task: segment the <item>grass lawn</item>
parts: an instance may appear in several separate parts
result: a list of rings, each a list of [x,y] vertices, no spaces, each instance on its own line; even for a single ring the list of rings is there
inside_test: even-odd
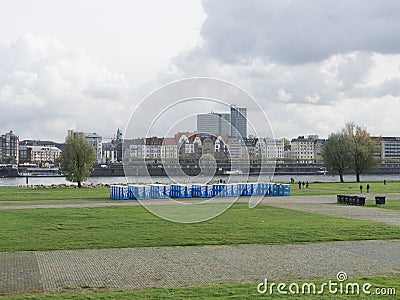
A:
[[[88,199],[109,198],[109,188],[83,188],[79,189],[74,187],[48,187],[44,188],[20,187],[16,187],[6,186],[4,187],[0,187],[0,201],[12,201],[21,200],[25,201],[34,200],[54,200],[77,199]]]
[[[49,187],[43,188],[21,187],[10,187],[0,187],[0,201],[18,201],[41,200],[56,200],[79,199],[105,199],[109,198],[109,188],[84,188],[80,189],[73,187]],[[336,182],[320,183],[312,183],[311,181],[309,188],[299,190],[297,184],[291,184],[291,195],[313,195],[336,194],[358,194],[360,183],[352,182],[340,183]],[[379,193],[384,195],[386,193],[400,193],[400,182],[396,181],[388,181],[385,186],[382,182],[379,181],[375,182],[362,182],[365,191],[365,186],[369,183],[371,187],[371,193]]]
[[[368,207],[372,207],[384,209],[400,210],[400,200],[387,200],[385,201],[385,205],[378,205],[378,207],[375,203],[375,200],[366,200],[366,206]]]
[[[291,184],[291,195],[313,195],[336,194],[356,194],[360,193],[359,185],[363,185],[363,192],[366,193],[366,187],[368,183],[371,187],[370,192],[373,193],[377,193],[383,195],[387,193],[400,193],[400,181],[387,181],[385,186],[382,181],[376,181],[374,182],[363,182],[359,183],[355,182],[347,182],[343,183],[337,182],[329,182],[313,183],[311,182],[308,189],[303,189],[299,190],[298,184]]]
[[[264,294],[258,294],[257,289],[258,283],[250,284],[242,284],[220,285],[190,287],[172,288],[154,288],[141,290],[123,291],[106,291],[60,294],[36,294],[17,296],[6,298],[15,300],[26,299],[35,299],[39,300],[56,299],[128,299],[164,299],[168,300],[183,299],[267,299],[271,298],[278,299],[370,299],[397,299],[400,289],[400,282],[398,277],[365,277],[358,279],[349,279],[343,283],[343,293],[338,292],[334,294],[329,293],[328,287],[324,288],[325,293],[318,295],[313,294],[307,295],[307,287],[305,290],[305,295],[280,295],[275,287],[271,296],[268,292]],[[332,278],[324,280],[315,280],[288,282],[286,289],[292,283],[298,284],[301,292],[301,285],[304,283],[314,283],[317,291],[321,290],[321,285],[330,281],[340,284],[337,280]],[[346,288],[345,283],[357,283],[361,290],[359,295],[352,294],[351,289],[348,296],[345,294]],[[368,289],[372,295],[367,295],[362,292],[363,285],[368,283],[372,286]],[[373,295],[378,293],[377,287],[381,292],[385,291],[386,295]],[[397,295],[393,295],[394,288]],[[5,297],[0,297],[0,299],[5,299]]]
[[[395,226],[372,222],[332,217],[260,205],[256,208],[250,210],[246,203],[240,203],[235,205],[220,216],[205,222],[193,224],[183,224],[170,222],[154,216],[141,206],[133,207],[77,208],[5,210],[1,212],[0,225],[0,251],[41,250],[128,247],[156,246],[232,244],[318,242],[323,241],[381,239],[394,239],[399,238],[400,228]],[[176,206],[169,204],[170,209],[176,210]]]

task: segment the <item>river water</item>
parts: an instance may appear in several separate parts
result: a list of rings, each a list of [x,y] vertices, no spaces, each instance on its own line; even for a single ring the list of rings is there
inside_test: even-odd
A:
[[[230,176],[223,176],[215,177],[214,180],[222,179],[227,182],[263,181],[270,182],[280,182],[289,183],[291,178],[294,178],[295,182],[301,181],[318,182],[339,182],[339,176],[329,175],[278,175],[271,178],[267,176],[255,176],[234,175]],[[130,179],[130,183],[149,183],[153,182],[166,183],[177,182],[182,183],[193,182],[206,183],[206,179],[189,180],[189,177],[180,177],[173,180],[166,177],[161,177],[155,176],[150,178],[141,176]],[[41,185],[64,184],[72,184],[63,177],[30,177],[28,180],[29,185]],[[94,177],[88,179],[85,183],[92,184],[90,183],[97,184],[101,183],[106,184],[112,184],[127,183],[127,179],[124,177]],[[381,181],[385,180],[389,181],[394,180],[400,180],[400,174],[388,174],[384,175],[361,175],[361,181]],[[17,178],[0,178],[0,186],[17,186],[26,185],[26,177],[19,177]],[[355,175],[344,175],[344,181],[355,181]]]

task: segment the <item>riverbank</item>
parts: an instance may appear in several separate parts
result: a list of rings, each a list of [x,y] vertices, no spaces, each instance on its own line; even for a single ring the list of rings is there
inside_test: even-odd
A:
[[[298,181],[305,182],[309,181],[310,183],[319,182],[339,182],[339,176],[333,175],[287,175],[265,176],[257,176],[235,175],[230,176],[226,175],[222,175],[220,176],[215,176],[213,180],[223,179],[227,182],[235,182],[258,181],[284,183],[290,183],[292,177],[297,184]],[[130,183],[146,183],[158,182],[168,184],[174,181],[182,183],[192,182],[194,180],[201,182],[209,181],[209,178],[196,177],[196,179],[188,176],[174,177],[173,179],[163,176],[135,176],[129,178]],[[59,184],[72,185],[72,183],[67,181],[64,177],[32,177],[28,179],[28,185],[46,185]],[[86,184],[119,184],[128,182],[126,177],[90,177],[86,182]],[[385,179],[387,182],[396,181],[400,181],[400,174],[395,175],[361,175],[361,182],[383,182]],[[0,186],[26,186],[26,178],[20,177],[14,178],[0,178]],[[345,175],[344,178],[345,182],[355,182],[355,175]]]

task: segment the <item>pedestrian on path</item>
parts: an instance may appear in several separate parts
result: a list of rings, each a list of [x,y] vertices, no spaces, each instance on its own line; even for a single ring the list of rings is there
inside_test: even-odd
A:
[[[362,193],[363,187],[364,186],[360,185],[360,193]]]
[[[298,184],[300,190],[301,188],[301,182],[299,180]]]
[[[368,183],[366,187],[367,193],[369,193],[370,189],[370,185]]]

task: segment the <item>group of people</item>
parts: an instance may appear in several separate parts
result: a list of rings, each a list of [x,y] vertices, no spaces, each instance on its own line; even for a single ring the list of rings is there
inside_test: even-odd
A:
[[[299,189],[308,189],[309,187],[309,181],[303,182],[305,181],[298,181],[298,185]],[[366,186],[366,192],[369,193],[370,191],[371,186],[368,183]],[[291,184],[294,184],[295,182],[294,178],[291,178],[290,180]],[[360,193],[363,193],[363,188],[364,188],[361,184],[360,186]],[[384,180],[384,184],[386,184],[386,180]]]
[[[369,193],[370,191],[370,186],[368,183],[366,187],[366,192]],[[360,193],[364,192],[363,191],[363,187],[364,186],[360,185]]]
[[[304,181],[301,182],[300,180],[298,183],[299,189],[305,188],[308,189],[309,187],[309,181],[304,182]],[[291,178],[290,181],[291,184],[294,184],[295,183],[295,179],[293,178]]]

